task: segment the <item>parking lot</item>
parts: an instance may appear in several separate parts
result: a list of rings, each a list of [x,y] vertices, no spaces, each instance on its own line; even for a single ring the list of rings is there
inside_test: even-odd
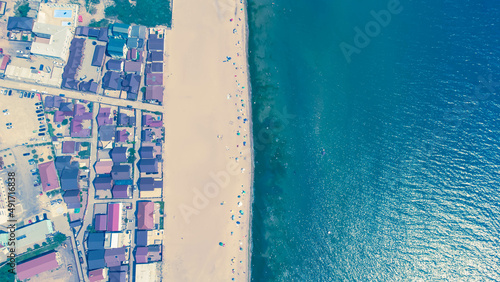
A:
[[[27,92],[22,92],[12,91],[10,96],[4,89],[1,89],[0,98],[0,150],[22,144],[32,144],[36,142],[41,142],[49,140],[43,107],[39,95],[29,91],[29,99]]]

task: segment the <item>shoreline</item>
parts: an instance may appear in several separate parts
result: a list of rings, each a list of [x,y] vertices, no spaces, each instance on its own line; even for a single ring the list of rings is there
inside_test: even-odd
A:
[[[251,220],[253,200],[254,160],[252,127],[251,92],[248,55],[248,21],[246,1],[222,0],[203,1],[197,0],[187,0],[173,5],[172,29],[168,30],[165,38],[166,46],[165,95],[164,118],[165,122],[164,177],[165,225],[164,236],[164,258],[162,264],[162,276],[164,281],[249,281],[251,273]]]
[[[251,281],[252,267],[251,268],[253,247],[252,234],[253,215],[254,193],[254,189],[255,155],[253,135],[253,115],[252,106],[253,108],[252,89],[249,58],[249,33],[248,4],[248,0],[243,0],[244,9],[245,17],[245,43],[246,65],[248,92],[248,99],[249,105],[248,109],[249,121],[251,157],[251,177],[250,181],[251,185],[250,194],[249,212],[248,237],[248,257],[247,272],[248,274],[247,281]]]

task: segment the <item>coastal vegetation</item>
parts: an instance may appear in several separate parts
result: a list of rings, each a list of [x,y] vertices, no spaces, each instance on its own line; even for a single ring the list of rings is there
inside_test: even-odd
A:
[[[144,25],[149,27],[153,27],[161,25],[171,27],[171,21],[172,15],[171,11],[170,0],[149,0],[137,1],[137,5],[133,5],[127,0],[115,0],[113,5],[106,8],[105,13],[106,17],[114,17],[123,22],[129,24],[135,24]]]

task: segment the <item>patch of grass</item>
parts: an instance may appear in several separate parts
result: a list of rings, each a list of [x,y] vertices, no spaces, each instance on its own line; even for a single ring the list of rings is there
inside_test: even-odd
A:
[[[164,229],[164,217],[160,217],[159,222],[159,229],[162,230]]]
[[[137,1],[136,5],[132,5],[128,0],[114,0],[114,5],[106,8],[105,13],[107,17],[116,17],[121,21],[128,24],[133,23],[153,27],[160,25],[164,25],[171,28],[171,18],[172,16],[170,4],[170,0],[147,0]]]
[[[161,215],[163,215],[164,209],[164,202],[162,201],[157,201],[156,204],[157,202],[160,206],[160,210],[159,210]]]

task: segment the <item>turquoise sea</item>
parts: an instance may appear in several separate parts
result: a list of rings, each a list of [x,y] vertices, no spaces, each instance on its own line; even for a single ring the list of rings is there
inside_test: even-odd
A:
[[[255,176],[252,230],[252,281],[500,281],[500,0],[400,0],[398,5],[394,0],[249,0],[250,55],[255,149]],[[350,56],[344,56],[341,46],[349,46]],[[385,12],[391,7],[390,20]]]

